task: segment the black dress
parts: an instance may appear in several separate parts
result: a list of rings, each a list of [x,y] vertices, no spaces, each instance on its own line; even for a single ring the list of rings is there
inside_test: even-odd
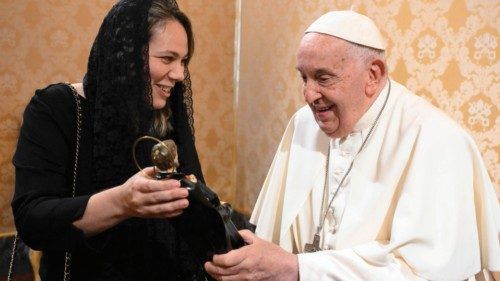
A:
[[[71,280],[206,280],[202,266],[166,219],[128,219],[104,232],[87,239],[80,230],[72,226],[72,222],[80,218],[83,214],[90,196],[99,191],[92,182],[92,137],[88,103],[84,98],[80,98],[83,113],[81,142],[77,180],[76,197],[71,199],[76,126],[76,108],[73,94],[66,84],[53,84],[42,90],[38,90],[26,108],[17,148],[13,161],[16,171],[15,193],[12,204],[17,230],[26,244],[35,249],[43,250],[40,273],[42,280],[62,280],[64,253],[68,249],[72,252],[71,273]],[[182,136],[174,132],[171,137],[180,144],[179,148],[180,172],[191,173],[202,179],[201,171],[194,144],[190,147],[182,144]],[[174,122],[174,130],[180,126],[190,126],[185,122]],[[181,133],[188,130],[176,130]]]

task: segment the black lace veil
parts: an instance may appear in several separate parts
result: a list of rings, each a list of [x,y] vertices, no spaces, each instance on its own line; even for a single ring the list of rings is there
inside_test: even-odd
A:
[[[90,52],[87,72],[84,79],[84,91],[90,105],[93,140],[93,160],[94,180],[97,188],[106,188],[121,184],[137,171],[132,158],[131,147],[138,137],[149,133],[153,119],[152,97],[148,61],[149,32],[148,27],[148,12],[153,0],[122,0],[115,4],[103,21]],[[185,80],[176,84],[173,89],[167,106],[171,107],[171,122],[173,130],[169,135],[178,145],[181,171],[194,174],[203,181],[203,177],[194,143],[193,113],[191,83],[189,73],[186,67]],[[177,8],[176,0],[162,0],[169,6]]]

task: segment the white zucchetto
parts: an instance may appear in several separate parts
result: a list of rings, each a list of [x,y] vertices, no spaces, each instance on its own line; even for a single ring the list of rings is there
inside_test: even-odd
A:
[[[309,26],[305,32],[305,33],[309,33],[313,32],[325,34],[337,37],[345,40],[351,42],[376,49],[385,50],[385,43],[379,30],[373,21],[366,16],[349,10],[342,11],[332,11],[325,14],[320,17]]]

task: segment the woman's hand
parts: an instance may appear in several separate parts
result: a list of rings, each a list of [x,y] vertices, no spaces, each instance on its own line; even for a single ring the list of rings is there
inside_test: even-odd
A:
[[[140,172],[134,175],[122,185],[107,189],[91,196],[88,202],[84,213],[82,217],[74,222],[73,225],[82,230],[86,236],[91,236],[104,231],[124,220],[132,217],[153,218],[170,218],[179,215],[187,207],[189,203],[187,199],[188,193],[187,189],[180,187],[179,181],[175,180],[154,180],[152,176],[154,172],[153,167],[144,169],[144,171],[149,177]]]
[[[120,202],[116,202],[122,204],[124,215],[128,217],[159,218],[169,218],[180,215],[189,203],[187,199],[188,193],[187,189],[181,188],[179,180],[153,180],[154,169],[151,167],[143,170],[149,177],[140,172],[136,174],[119,187],[121,190]]]

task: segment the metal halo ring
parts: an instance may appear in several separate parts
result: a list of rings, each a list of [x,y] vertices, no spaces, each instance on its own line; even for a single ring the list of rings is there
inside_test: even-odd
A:
[[[166,148],[168,148],[165,143],[164,143],[160,140],[157,138],[150,136],[145,135],[137,139],[136,140],[133,145],[132,149],[132,153],[134,161],[138,170],[142,172],[146,177],[151,178],[153,178],[152,177],[146,174],[140,166],[137,160],[135,150],[136,152],[136,147],[138,143],[142,141],[147,139],[156,141],[156,142],[161,144],[162,145]],[[153,167],[156,171],[156,167],[154,166]]]

